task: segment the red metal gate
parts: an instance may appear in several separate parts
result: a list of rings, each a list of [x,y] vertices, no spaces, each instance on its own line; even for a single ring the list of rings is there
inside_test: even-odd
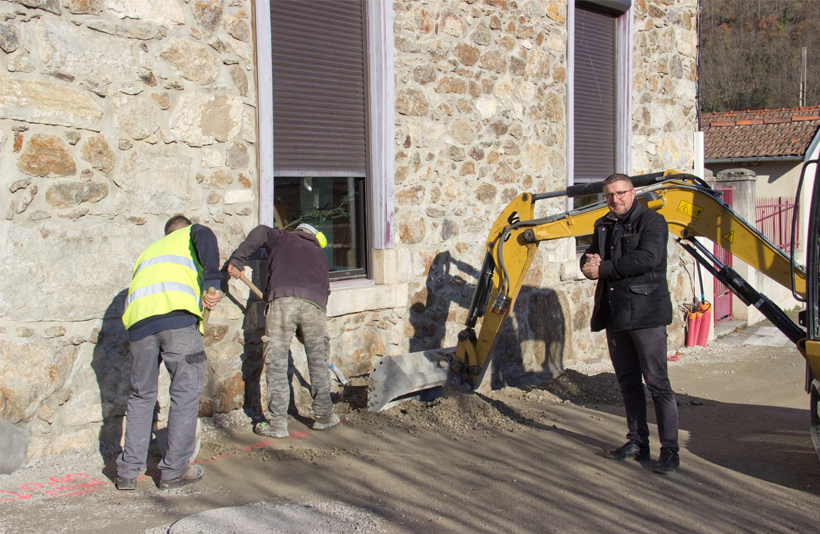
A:
[[[732,293],[726,286],[716,279],[714,281],[714,311],[713,315],[715,324],[732,318]],[[722,263],[728,266],[732,266],[732,254],[727,251],[719,245],[715,244],[714,249],[714,256]],[[723,193],[723,199],[726,204],[732,205],[733,201],[733,191],[732,187],[726,188],[715,187],[714,189]]]
[[[774,244],[788,254],[792,249],[791,234],[793,218],[798,217],[795,208],[795,197],[773,197],[771,198],[757,198],[756,203],[756,227],[762,233]],[[799,224],[797,227],[795,248],[799,248]]]

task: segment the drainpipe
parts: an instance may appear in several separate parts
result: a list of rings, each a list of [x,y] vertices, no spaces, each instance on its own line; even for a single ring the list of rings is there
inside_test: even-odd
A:
[[[698,0],[698,15],[697,19],[698,31],[698,39],[696,65],[696,73],[697,77],[696,84],[696,107],[697,127],[697,131],[701,131],[701,58],[702,36],[702,0]]]

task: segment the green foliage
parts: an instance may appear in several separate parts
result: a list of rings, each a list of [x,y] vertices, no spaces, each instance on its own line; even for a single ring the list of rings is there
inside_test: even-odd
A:
[[[812,0],[703,0],[701,19],[702,28],[701,49],[701,111],[705,113],[720,111],[798,107],[799,101],[802,47],[808,48],[807,88],[805,102],[807,106],[820,104],[820,7],[820,1]]]

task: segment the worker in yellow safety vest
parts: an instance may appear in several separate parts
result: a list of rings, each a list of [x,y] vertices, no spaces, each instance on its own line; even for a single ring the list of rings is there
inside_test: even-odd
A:
[[[139,473],[145,468],[158,389],[159,362],[163,362],[171,377],[167,448],[159,465],[161,489],[169,489],[196,482],[204,476],[204,467],[188,464],[196,445],[196,430],[200,395],[204,384],[206,359],[202,337],[204,333],[203,309],[213,310],[221,299],[218,241],[212,230],[202,225],[193,224],[184,216],[178,215],[168,220],[165,226],[165,236],[145,249],[136,262],[126,300],[123,321],[128,332],[132,356],[131,389],[127,410],[125,441],[122,454],[118,457],[116,487],[120,490],[134,490]]]

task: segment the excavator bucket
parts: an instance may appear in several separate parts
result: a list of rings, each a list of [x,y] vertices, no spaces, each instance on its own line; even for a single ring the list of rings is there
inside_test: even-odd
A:
[[[368,398],[368,411],[377,412],[391,407],[411,399],[427,401],[442,395],[450,377],[450,355],[456,350],[452,348],[431,350],[383,357],[370,375]]]

